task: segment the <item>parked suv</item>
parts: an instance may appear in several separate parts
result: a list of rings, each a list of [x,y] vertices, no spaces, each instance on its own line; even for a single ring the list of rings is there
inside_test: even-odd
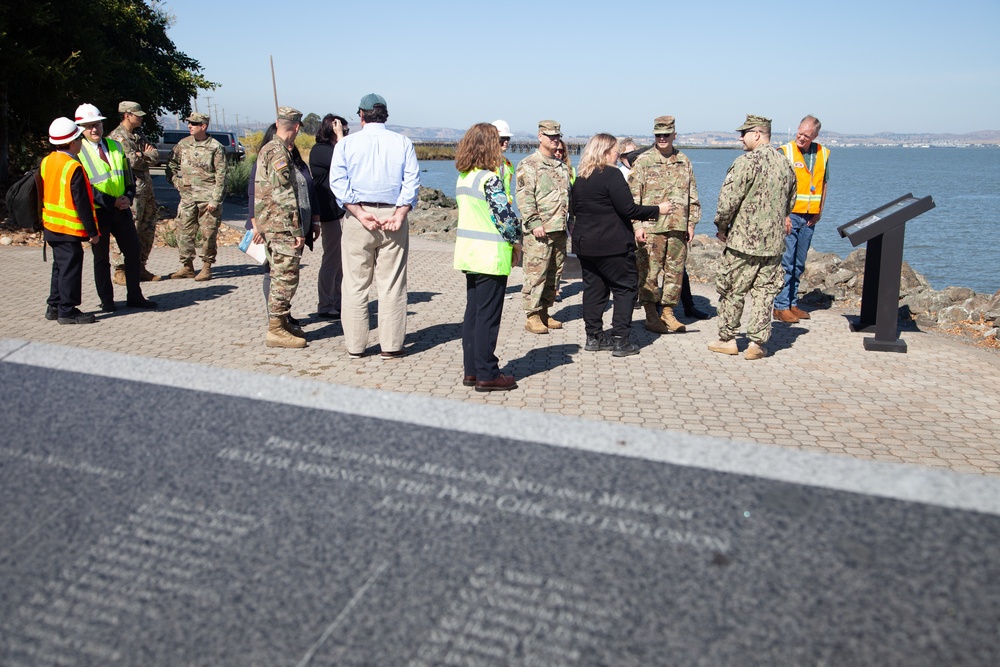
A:
[[[245,150],[233,132],[217,131],[209,131],[208,134],[223,146],[227,159],[234,161],[244,160]],[[190,133],[184,130],[166,130],[157,146],[159,154],[159,164],[166,164],[175,145]]]

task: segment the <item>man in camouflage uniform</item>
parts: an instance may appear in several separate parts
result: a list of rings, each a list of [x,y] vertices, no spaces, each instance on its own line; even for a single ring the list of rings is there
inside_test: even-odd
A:
[[[174,279],[193,278],[199,282],[211,279],[211,266],[216,260],[218,231],[220,226],[227,165],[223,146],[208,135],[207,129],[210,118],[207,114],[193,113],[187,120],[191,136],[183,138],[174,148],[166,168],[167,180],[181,193],[176,222],[176,231],[181,269],[169,276]],[[204,265],[196,276],[193,268],[196,236],[200,230],[202,235],[201,258]]]
[[[785,247],[785,221],[796,199],[796,179],[792,167],[779,150],[770,145],[771,120],[755,115],[748,115],[744,124],[737,128],[746,153],[737,158],[729,170],[720,191],[715,223],[718,229],[717,237],[726,244],[717,276],[717,290],[719,294],[719,340],[708,345],[710,350],[725,354],[738,354],[735,336],[739,331],[745,296],[748,292],[754,301],[746,333],[751,342],[745,352],[745,359],[754,360],[767,355],[764,345],[770,337],[773,301],[782,285],[781,257]]]
[[[158,152],[155,144],[149,143],[138,130],[146,114],[138,103],[130,101],[124,101],[119,104],[121,124],[108,136],[119,143],[130,165],[135,182],[135,195],[131,208],[140,244],[140,280],[145,281],[159,281],[160,277],[148,271],[146,266],[155,238],[157,208],[149,168],[156,165],[158,161]],[[116,284],[125,285],[124,260],[117,246],[117,240],[113,238],[111,242],[112,262],[114,270],[113,280]]]
[[[289,325],[290,302],[298,287],[301,252],[305,242],[296,183],[297,168],[293,163],[290,150],[300,129],[302,113],[290,107],[280,107],[277,115],[275,137],[260,149],[257,159],[254,185],[255,193],[253,204],[255,223],[265,240],[271,275],[268,303],[269,321],[265,343],[267,347],[301,348],[306,347],[306,340],[300,329]]]
[[[516,202],[521,213],[525,231],[523,246],[524,285],[522,290],[524,309],[527,317],[525,328],[530,333],[547,334],[549,329],[561,329],[563,324],[549,315],[548,310],[554,303],[565,259],[567,246],[567,221],[570,208],[570,172],[565,163],[554,156],[561,139],[560,123],[550,120],[539,121],[539,147],[537,151],[519,162],[516,171]]]
[[[673,146],[675,135],[675,119],[671,116],[659,116],[654,121],[655,150],[644,151],[633,163],[628,180],[634,200],[641,205],[657,205],[662,202],[670,202],[670,211],[653,221],[633,221],[635,230],[645,229],[646,241],[638,246],[636,256],[639,284],[639,299],[646,312],[645,328],[653,333],[684,332],[686,327],[674,316],[673,309],[679,301],[688,244],[693,237],[695,226],[702,216],[693,169],[690,160]],[[663,280],[661,289],[659,282],[661,274]]]

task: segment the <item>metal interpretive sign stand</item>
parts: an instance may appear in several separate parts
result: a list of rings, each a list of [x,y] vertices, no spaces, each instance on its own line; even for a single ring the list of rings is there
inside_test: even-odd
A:
[[[905,226],[907,221],[935,207],[931,196],[918,199],[908,194],[837,228],[842,237],[847,237],[855,248],[862,243],[867,243],[861,309],[859,318],[851,326],[852,331],[876,333],[874,338],[864,338],[864,349],[872,351],[906,352],[906,344],[898,335],[898,308]]]

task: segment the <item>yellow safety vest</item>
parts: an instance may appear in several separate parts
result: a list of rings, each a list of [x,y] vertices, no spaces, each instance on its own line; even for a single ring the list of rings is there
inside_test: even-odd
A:
[[[125,170],[126,158],[119,144],[113,140],[106,138],[108,163],[101,159],[98,149],[94,144],[85,139],[79,156],[93,187],[101,192],[115,198],[122,196],[125,192]]]
[[[454,269],[487,275],[509,275],[511,269],[513,248],[498,232],[493,220],[493,215],[486,197],[485,188],[488,177],[496,175],[494,172],[480,169],[460,174],[456,187],[456,199],[458,207],[458,223],[454,259]]]
[[[63,152],[55,151],[42,160],[40,171],[43,182],[43,203],[42,216],[43,226],[53,232],[87,238],[89,237],[75,207],[70,186],[72,177],[76,170],[82,168],[80,163],[70,155]],[[88,180],[87,187],[91,209],[94,205],[92,190]]]
[[[795,214],[817,214],[821,212],[826,170],[829,153],[828,149],[817,143],[816,157],[812,172],[807,168],[804,157],[795,142],[790,142],[780,147],[792,165],[796,174],[797,186],[796,202],[792,210]]]
[[[510,160],[503,155],[503,162],[496,172],[503,182],[505,192],[509,200],[512,201],[510,188],[514,169]]]

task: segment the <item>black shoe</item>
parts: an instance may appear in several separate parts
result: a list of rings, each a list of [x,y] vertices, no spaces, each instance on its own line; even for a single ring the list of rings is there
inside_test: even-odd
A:
[[[336,312],[329,313],[325,312],[318,312],[317,317],[325,319],[338,320],[342,319],[340,313]]]
[[[711,318],[708,314],[700,310],[693,306],[689,307],[684,307],[684,312],[685,316],[700,320],[705,320]]]
[[[101,312],[108,313],[116,312],[118,308],[114,301],[109,302],[102,302],[102,303],[100,308]]]
[[[614,337],[614,348],[612,354],[616,357],[623,357],[638,354],[640,350],[639,346],[631,342],[630,337],[626,335],[627,336],[618,336]]]
[[[602,332],[595,336],[587,335],[584,350],[587,351],[609,351],[614,349],[614,341],[606,333]]]
[[[128,307],[144,309],[157,309],[157,302],[144,298],[140,299],[129,299],[126,303]]]
[[[46,309],[45,315],[45,319],[49,321],[54,321],[58,319],[58,310],[56,306],[48,305]]]
[[[95,315],[88,313],[83,313],[77,309],[73,309],[70,317],[58,317],[57,320],[60,325],[76,324],[87,324],[95,322]]]

